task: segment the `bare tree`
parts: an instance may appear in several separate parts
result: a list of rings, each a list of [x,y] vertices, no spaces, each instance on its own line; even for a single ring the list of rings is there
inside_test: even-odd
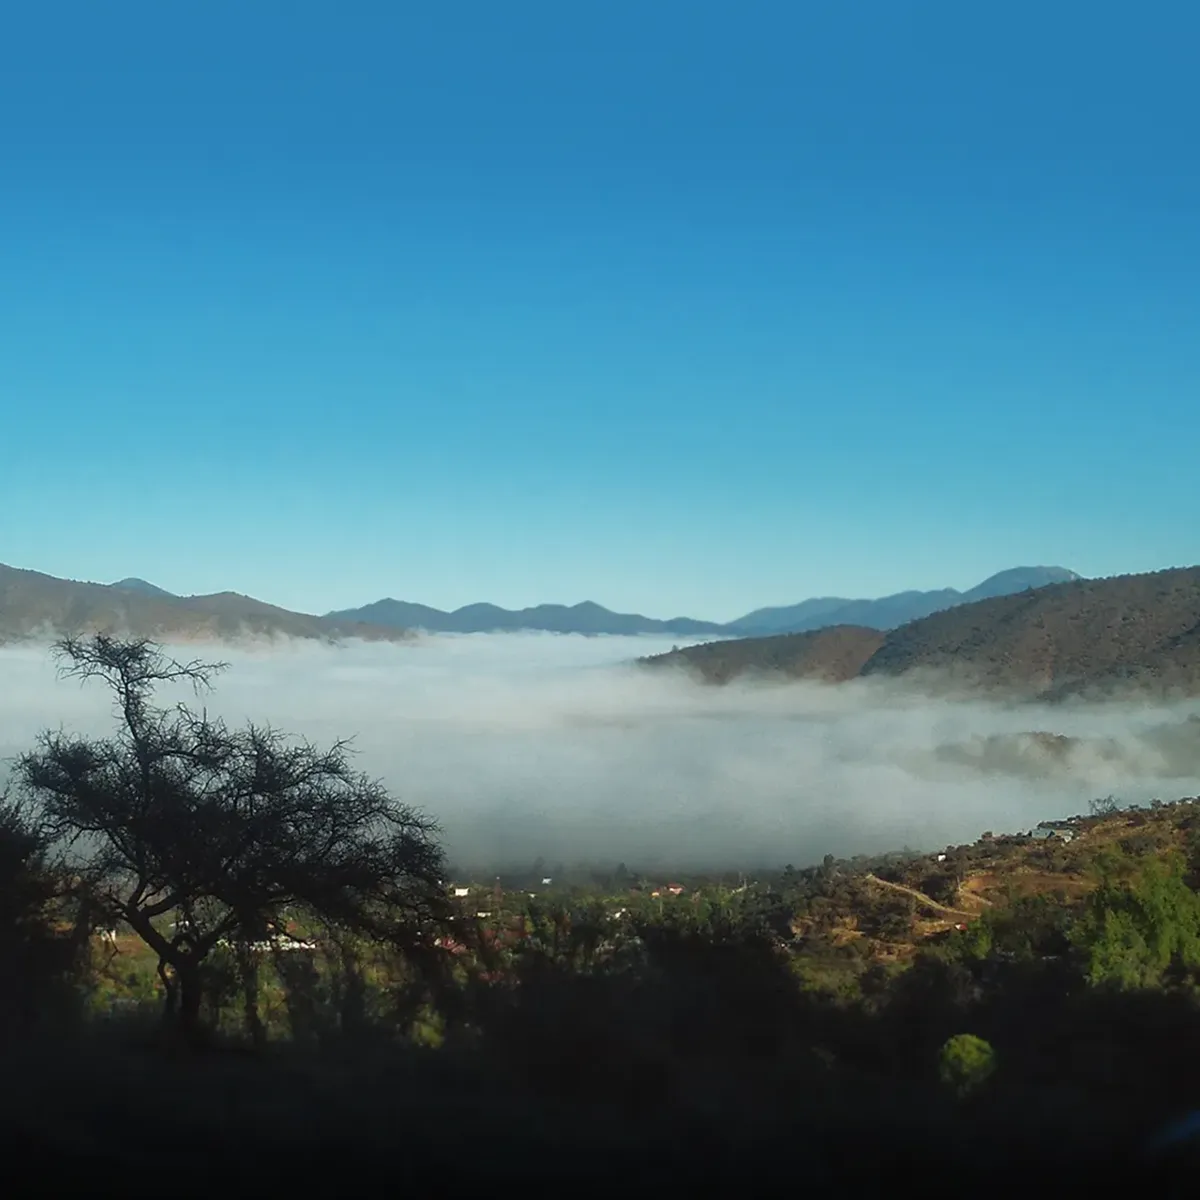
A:
[[[152,702],[158,686],[183,682],[205,691],[224,664],[173,661],[147,639],[123,641],[101,633],[85,640],[70,638],[56,645],[63,676],[102,679],[113,693],[118,728],[110,738],[90,739],[49,731],[16,763],[17,786],[39,807],[48,837],[81,900],[99,921],[127,923],[157,955],[166,993],[166,1017],[191,1041],[200,1034],[204,963],[222,941],[242,946],[283,928],[288,915],[320,928],[386,943],[428,963],[435,957],[435,939],[450,911],[441,880],[445,871],[433,821],[393,799],[382,785],[351,769],[345,740],[324,751],[254,723],[237,730],[184,704],[162,709]]]

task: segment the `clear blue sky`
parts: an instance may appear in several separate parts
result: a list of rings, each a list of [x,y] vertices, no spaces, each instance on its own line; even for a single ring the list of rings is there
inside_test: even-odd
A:
[[[36,3],[6,6],[0,36],[0,562],[101,581],[136,573],[182,593],[230,588],[311,612],[393,596],[449,607],[485,598],[508,606],[590,598],[618,609],[719,618],[816,594],[875,595],[910,587],[966,586],[1007,565],[1057,563],[1094,575],[1200,561],[1200,8],[1193,4],[673,2],[473,3]]]

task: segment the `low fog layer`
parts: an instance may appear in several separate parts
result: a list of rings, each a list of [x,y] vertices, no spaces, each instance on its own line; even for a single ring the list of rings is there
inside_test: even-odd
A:
[[[1090,799],[1112,793],[1126,801],[1200,793],[1200,705],[1168,708],[1113,704],[1047,708],[927,699],[891,682],[705,687],[669,672],[640,670],[632,659],[669,648],[670,640],[509,634],[434,637],[405,645],[352,644],[341,649],[302,643],[268,649],[200,649],[231,664],[202,703],[234,723],[250,718],[321,743],[352,735],[359,766],[438,819],[450,857],[466,870],[581,862],[608,865],[733,868],[810,863],[826,853],[845,855],[973,840],[985,829],[1011,832],[1086,809]],[[109,695],[99,682],[60,681],[46,650],[24,647],[0,650],[0,757],[24,750],[47,725],[96,734],[110,727]],[[188,692],[171,690],[160,698],[196,702]],[[175,651],[180,658],[196,657],[195,646]]]

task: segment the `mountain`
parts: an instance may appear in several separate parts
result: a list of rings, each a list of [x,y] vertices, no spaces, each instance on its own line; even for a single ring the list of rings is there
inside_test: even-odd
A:
[[[102,631],[166,641],[233,641],[248,637],[288,637],[334,641],[352,637],[374,640],[400,640],[410,635],[401,630],[292,612],[231,592],[205,596],[175,597],[137,579],[114,585],[72,581],[0,564],[0,643],[29,639]]]
[[[108,585],[114,588],[151,596],[177,598],[171,593],[153,584],[139,578],[130,577]]]
[[[639,614],[615,613],[593,602],[585,602],[570,606],[546,604],[515,611],[484,603],[471,604],[449,612],[419,604],[389,599],[384,599],[360,608],[328,613],[327,619],[361,621],[388,627],[426,630],[432,632],[475,633],[509,631],[535,631],[597,635],[671,634],[684,636],[723,633],[725,626],[682,617],[659,621]]]
[[[978,600],[1081,579],[1076,573],[1061,567],[1019,567],[1000,572],[964,593],[951,588],[925,592],[907,591],[876,599],[855,600],[833,597],[806,600],[796,605],[758,609],[728,624],[725,630],[738,636],[754,636],[805,631],[835,625],[851,625],[888,630],[939,611]]]
[[[1200,566],[1093,580],[1077,579],[957,605],[910,622],[886,633],[857,626],[787,635],[734,640],[691,647],[642,660],[647,666],[681,666],[707,682],[723,683],[743,674],[842,680],[856,676],[926,677],[1056,699],[1131,690],[1157,695],[1200,694]]]
[[[421,604],[386,598],[362,607],[328,613],[329,619],[362,621],[392,627],[439,632],[470,633],[513,631],[540,631],[594,635],[667,634],[681,636],[720,634],[737,637],[797,632],[850,624],[884,631],[933,612],[978,599],[1081,578],[1073,572],[1059,567],[1023,567],[1000,572],[966,593],[951,588],[928,592],[910,591],[874,600],[854,600],[836,597],[813,598],[791,606],[759,609],[725,625],[682,617],[660,620],[636,614],[615,613],[591,601],[570,606],[547,604],[511,611],[488,603],[471,604],[449,612]]]
[[[863,675],[909,675],[919,670],[960,677],[987,685],[1028,689],[1051,698],[1115,689],[1195,692],[1200,686],[1200,566],[1096,580],[1080,580],[1013,595],[995,597],[941,612],[893,631],[863,669]]]

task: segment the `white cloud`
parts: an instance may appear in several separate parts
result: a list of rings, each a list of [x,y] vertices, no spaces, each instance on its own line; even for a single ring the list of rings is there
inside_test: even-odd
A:
[[[448,851],[458,863],[483,867],[534,861],[736,866],[811,862],[826,852],[841,854],[972,840],[984,829],[1012,830],[1085,809],[1090,798],[1112,792],[1130,800],[1200,792],[1200,724],[1179,729],[1178,722],[1196,710],[1106,705],[1054,709],[931,700],[888,683],[699,686],[671,673],[639,671],[629,660],[669,646],[658,640],[511,635],[430,638],[411,645],[292,646],[222,651],[231,666],[205,704],[234,722],[252,718],[322,742],[353,735],[359,765],[442,822]],[[101,684],[58,681],[46,652],[28,647],[0,651],[0,756],[21,750],[47,725],[99,733],[108,723],[108,698]],[[1033,742],[985,740],[1037,729],[1084,739],[1064,761],[1046,754]],[[1174,745],[1160,731],[1174,725]]]

